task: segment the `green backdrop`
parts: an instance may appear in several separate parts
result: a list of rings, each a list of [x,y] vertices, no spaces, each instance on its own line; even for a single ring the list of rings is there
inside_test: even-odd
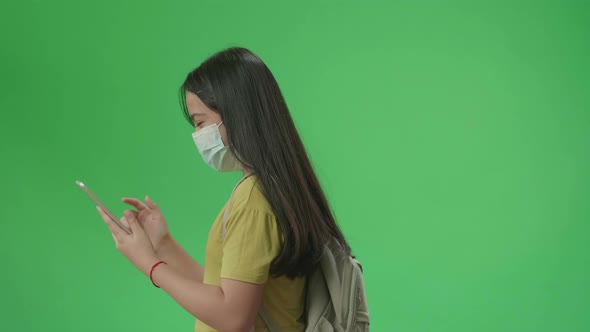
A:
[[[177,89],[187,73],[212,53],[233,45],[249,47],[263,59],[275,74],[337,217],[364,267],[374,331],[590,331],[590,4],[584,1],[429,2],[423,1],[306,2],[134,1],[26,1],[3,2],[0,6],[1,62],[1,204],[0,331],[192,331],[194,319],[162,291],[157,289],[115,250],[113,241],[89,198],[75,186],[75,179],[85,182],[110,208],[120,214],[126,206],[119,200],[121,196],[152,197],[162,208],[175,238],[201,263],[209,227],[241,174],[217,174],[203,164],[177,103]]]

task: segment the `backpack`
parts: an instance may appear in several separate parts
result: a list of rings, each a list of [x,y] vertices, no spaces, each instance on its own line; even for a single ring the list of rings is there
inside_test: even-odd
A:
[[[339,244],[333,238],[332,243],[326,244],[317,269],[307,280],[306,301],[306,327],[305,332],[323,332],[327,331],[344,332],[368,332],[370,322],[361,264],[354,256],[338,254],[342,251]],[[270,330],[274,332],[279,330]]]
[[[304,321],[306,325],[305,332],[368,332],[370,322],[361,264],[354,256],[344,255],[338,242],[333,237],[331,243],[325,243],[318,267],[306,280]],[[262,305],[259,312],[270,332],[280,332]],[[229,205],[229,201],[225,208],[222,226],[223,237],[224,239]],[[240,183],[248,177],[248,175],[240,180],[233,190],[232,194]]]

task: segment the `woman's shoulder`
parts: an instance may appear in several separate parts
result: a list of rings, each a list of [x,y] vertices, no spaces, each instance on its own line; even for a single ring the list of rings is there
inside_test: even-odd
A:
[[[232,196],[232,208],[238,208],[253,209],[262,212],[273,214],[272,208],[264,194],[262,184],[256,175],[251,175],[242,181],[236,188]]]

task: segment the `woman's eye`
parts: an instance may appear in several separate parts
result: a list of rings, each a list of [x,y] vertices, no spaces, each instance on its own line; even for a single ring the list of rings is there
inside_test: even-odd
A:
[[[202,127],[200,126],[204,123],[202,122],[198,122],[197,125],[197,127]]]

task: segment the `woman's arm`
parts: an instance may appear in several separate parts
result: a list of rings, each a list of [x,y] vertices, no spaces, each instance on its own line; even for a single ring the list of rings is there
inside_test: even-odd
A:
[[[171,267],[177,271],[183,276],[191,280],[197,281],[203,283],[204,268],[189,255],[172,236],[169,235],[162,240],[162,243],[156,252],[158,258],[165,261]]]
[[[133,234],[126,234],[101,208],[97,206],[98,211],[109,228],[117,249],[144,274],[149,277],[153,265],[162,259],[169,264],[159,264],[151,276],[154,282],[165,291],[179,304],[196,318],[219,331],[230,332],[247,332],[254,323],[262,298],[264,283],[250,283],[222,278],[219,286],[207,285],[203,283],[203,268],[189,256],[171,236],[165,236],[156,250],[147,234],[131,211],[125,211],[125,216]]]
[[[264,284],[256,284],[221,278],[221,287],[204,284],[200,281],[190,279],[164,263],[154,269],[152,276],[153,282],[167,293],[188,312],[204,323],[219,331],[228,332],[248,332],[253,325],[262,299]]]

